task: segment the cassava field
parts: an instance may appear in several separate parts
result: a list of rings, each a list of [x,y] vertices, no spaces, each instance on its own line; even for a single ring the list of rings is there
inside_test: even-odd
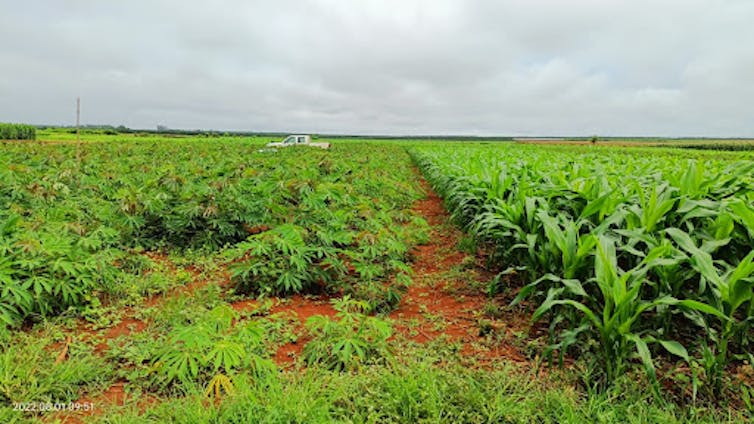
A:
[[[7,141],[0,144],[0,422],[71,423],[422,423],[747,422],[754,413],[754,290],[754,155],[737,144],[681,141],[668,146],[627,146],[613,140],[572,145],[469,141],[332,139],[333,149],[288,148],[273,152],[260,150],[272,137],[178,136],[85,132],[79,145],[70,130],[7,129],[37,141]]]

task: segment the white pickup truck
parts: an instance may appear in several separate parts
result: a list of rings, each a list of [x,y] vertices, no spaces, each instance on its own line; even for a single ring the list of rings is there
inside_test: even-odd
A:
[[[289,135],[281,142],[272,142],[267,144],[266,147],[271,148],[280,148],[294,146],[305,146],[316,147],[324,149],[328,149],[331,147],[330,143],[322,142],[311,142],[311,135]]]

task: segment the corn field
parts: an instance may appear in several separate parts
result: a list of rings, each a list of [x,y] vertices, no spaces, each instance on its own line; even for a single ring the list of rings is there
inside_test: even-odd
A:
[[[544,321],[550,330],[550,345],[545,353],[551,359],[570,355],[587,357],[597,380],[606,385],[635,365],[643,366],[650,380],[655,382],[657,362],[683,361],[695,371],[695,377],[711,391],[720,386],[726,367],[735,361],[751,360],[752,324],[754,320],[754,162],[717,160],[659,153],[648,155],[609,150],[572,149],[508,145],[504,146],[416,147],[409,150],[435,189],[443,197],[455,220],[489,252],[490,265],[502,272],[490,287],[491,295],[517,280],[523,283],[513,303],[527,302],[533,306],[532,319]]]
[[[0,140],[36,140],[36,129],[34,126],[22,124],[0,123]]]

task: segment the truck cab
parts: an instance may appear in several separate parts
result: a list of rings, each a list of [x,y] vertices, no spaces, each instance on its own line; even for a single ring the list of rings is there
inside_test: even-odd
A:
[[[309,143],[310,141],[310,136],[306,135],[288,135],[282,142],[283,145],[300,144]]]

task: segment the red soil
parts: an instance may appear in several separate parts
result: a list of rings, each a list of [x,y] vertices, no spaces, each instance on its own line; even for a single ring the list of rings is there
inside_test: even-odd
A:
[[[104,355],[108,348],[108,341],[143,331],[147,328],[149,324],[135,317],[135,310],[128,308],[123,311],[122,319],[116,324],[105,329],[96,329],[88,322],[81,320],[71,333],[82,336],[81,341],[85,342],[93,338],[101,341],[94,346],[94,353],[98,355]],[[87,422],[87,418],[100,414],[103,405],[116,405],[121,406],[125,404],[128,396],[125,390],[126,381],[118,381],[96,396],[85,395],[76,402],[82,405],[91,404],[93,409],[52,414],[50,418],[65,423],[75,424]],[[198,279],[200,273],[195,267],[191,266],[186,269],[192,274],[192,281],[186,285],[175,289],[166,295],[157,295],[146,298],[143,303],[149,307],[157,306],[167,298],[184,293],[191,293],[208,283]],[[174,272],[176,269],[166,256],[157,252],[146,252],[145,255],[154,261],[161,263]],[[67,351],[72,339],[69,335],[65,343],[55,343],[48,348],[53,351],[60,351],[58,360],[65,360]],[[146,407],[151,398],[143,397],[139,400],[148,402],[142,408]]]
[[[461,235],[460,231],[448,224],[449,216],[441,199],[422,178],[421,183],[427,195],[425,199],[418,201],[413,208],[416,214],[425,218],[432,228],[429,243],[414,248],[414,284],[409,288],[398,309],[390,315],[396,322],[396,329],[407,338],[423,344],[439,337],[445,337],[449,342],[461,342],[461,353],[481,365],[494,360],[506,359],[519,362],[527,360],[513,345],[499,343],[489,348],[483,348],[484,337],[480,336],[479,322],[484,306],[489,301],[483,294],[469,289],[460,282],[447,280],[447,274],[462,265],[467,255],[458,251],[456,246]],[[486,282],[494,276],[480,269],[464,271],[469,275],[477,275]],[[506,325],[491,323],[493,329],[498,330]],[[523,326],[527,325],[525,320],[514,320]],[[505,333],[510,335],[516,330]],[[524,327],[515,326],[517,330]]]
[[[95,346],[94,351],[97,354],[103,354],[107,351],[108,347],[107,341],[115,339],[122,336],[128,336],[142,331],[148,327],[147,323],[135,317],[135,311],[131,308],[126,308],[123,312],[121,320],[112,326],[105,329],[96,329],[88,322],[81,319],[72,334],[83,335],[82,340],[86,341],[93,338],[98,338],[104,340]],[[192,293],[201,287],[207,284],[207,281],[199,279],[200,271],[192,266],[185,268],[192,276],[192,281],[184,286],[178,287],[163,295],[156,295],[146,298],[143,303],[149,307],[157,306],[167,298],[184,293]],[[146,252],[143,254],[152,260],[161,264],[171,271],[176,272],[176,268],[168,258],[164,254],[157,252]],[[62,344],[57,343],[51,346],[51,349],[57,349],[62,347]]]
[[[104,406],[123,406],[135,399],[130,397],[126,390],[126,381],[118,381],[97,395],[93,396],[86,395],[74,402],[82,406],[82,410],[77,411],[52,414],[50,418],[56,422],[63,424],[83,424],[90,421],[94,417],[100,415]],[[138,407],[140,411],[145,411],[149,406],[157,402],[156,398],[147,395],[138,398]],[[87,410],[83,409],[85,407],[91,408]]]
[[[103,336],[106,340],[111,340],[122,336],[126,336],[143,331],[148,326],[145,322],[132,317],[126,317],[117,325],[108,329]],[[95,348],[95,352],[103,353],[107,348],[107,342],[99,343]]]
[[[182,294],[191,294],[210,283],[205,279],[200,278],[201,272],[194,265],[183,268],[191,274],[191,281],[187,284],[174,288],[170,291],[164,294],[151,296],[144,300],[144,304],[149,307],[157,306],[167,298],[178,296]],[[176,267],[164,253],[158,252],[145,252],[144,255],[168,269],[172,273],[178,272]]]
[[[283,304],[281,303],[272,308],[271,312],[274,314],[291,314],[297,317],[299,322],[299,326],[296,330],[297,334],[306,334],[304,326],[307,320],[311,317],[317,315],[323,315],[331,318],[335,316],[336,312],[333,308],[331,303],[325,299],[314,299],[296,295],[292,297],[290,303]],[[304,336],[291,343],[286,344],[280,347],[276,353],[274,359],[278,366],[285,367],[290,367],[295,363],[296,359],[300,357],[304,346],[309,341],[308,337]]]
[[[271,310],[272,315],[280,313],[284,314],[289,313],[297,317],[301,324],[305,324],[306,320],[312,316],[317,315],[324,315],[332,318],[336,312],[327,298],[318,298],[306,297],[299,295],[295,295],[290,298],[290,301],[282,302],[277,303]]]
[[[297,359],[302,356],[303,349],[307,342],[310,340],[309,337],[301,337],[295,342],[288,343],[279,347],[273,358],[274,362],[280,367],[285,368],[289,368],[294,366]]]
[[[327,297],[316,297],[295,295],[290,298],[285,300],[277,299],[275,304],[270,310],[270,314],[276,314],[288,315],[298,321],[293,331],[299,336],[296,341],[285,344],[279,347],[273,359],[277,365],[284,368],[288,368],[294,365],[296,359],[300,357],[304,346],[309,339],[306,335],[305,324],[310,317],[317,315],[321,315],[332,317],[337,313]],[[232,306],[235,310],[241,312],[255,309],[259,307],[259,303],[255,300],[244,300],[232,303]]]

